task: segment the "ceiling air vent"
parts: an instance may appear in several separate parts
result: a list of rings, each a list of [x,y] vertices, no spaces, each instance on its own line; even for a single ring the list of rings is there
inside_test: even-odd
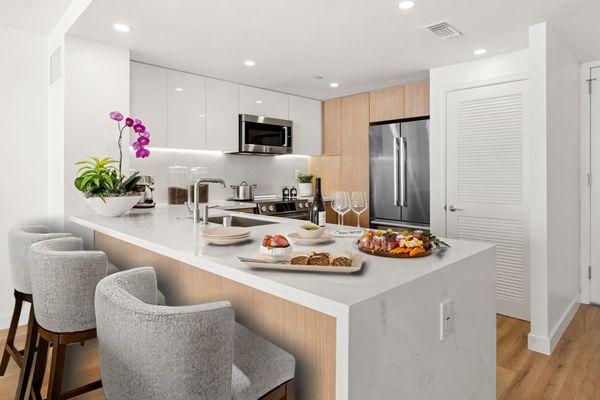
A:
[[[462,32],[452,25],[447,21],[443,21],[441,22],[435,23],[428,26],[422,28],[427,29],[433,33],[437,36],[443,39],[446,39],[454,37],[461,36]]]

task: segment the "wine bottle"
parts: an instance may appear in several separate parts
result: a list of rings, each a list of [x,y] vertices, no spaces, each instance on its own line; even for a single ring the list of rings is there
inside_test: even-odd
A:
[[[326,213],[321,193],[321,178],[316,178],[315,195],[313,199],[310,218],[312,223],[319,226],[325,226],[326,220]]]

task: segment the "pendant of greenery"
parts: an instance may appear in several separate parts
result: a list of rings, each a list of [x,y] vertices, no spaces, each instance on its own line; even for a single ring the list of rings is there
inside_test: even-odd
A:
[[[122,176],[114,165],[120,163],[116,160],[109,158],[100,159],[96,157],[91,157],[90,159],[77,162],[76,164],[81,165],[74,183],[76,188],[84,194],[86,198],[93,197],[99,197],[105,202],[106,197],[128,196],[135,195],[139,193],[138,183],[140,179],[139,172],[136,172],[129,177]]]

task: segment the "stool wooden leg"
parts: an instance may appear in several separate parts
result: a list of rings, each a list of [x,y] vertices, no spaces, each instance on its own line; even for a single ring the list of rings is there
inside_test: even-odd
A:
[[[46,370],[46,364],[47,360],[48,348],[49,343],[40,336],[39,338],[37,350],[35,360],[35,364],[33,372],[33,376],[32,380],[31,387],[32,398],[35,400],[42,399],[42,394],[41,394],[44,375]]]
[[[14,353],[16,350],[14,346],[14,341],[16,334],[21,313],[23,300],[15,293],[15,302],[14,309],[9,329],[8,334],[1,361],[0,362],[0,376],[4,375],[8,365],[11,355],[11,349]]]
[[[48,388],[47,400],[60,400],[61,398],[62,385],[64,372],[65,363],[66,345],[64,344],[60,344],[60,336],[57,334],[53,343],[51,366]]]
[[[285,399],[288,400],[295,400],[294,387],[294,379],[292,379],[286,383],[286,395]]]
[[[29,396],[29,391],[28,391],[31,375],[33,368],[35,354],[38,337],[37,323],[35,319],[33,307],[32,305],[29,316],[28,331],[26,341],[23,365],[20,372],[16,400],[26,400]]]

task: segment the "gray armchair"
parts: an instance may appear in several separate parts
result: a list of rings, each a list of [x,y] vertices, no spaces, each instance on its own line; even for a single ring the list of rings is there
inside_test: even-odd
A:
[[[156,305],[156,277],[153,267],[143,267],[117,273],[104,278],[97,286],[95,307],[100,354],[101,373],[106,397],[110,400],[196,399],[205,400],[258,399],[281,386],[284,390],[291,389],[294,375],[295,361],[291,355],[235,322],[233,310],[229,302],[224,301],[183,307],[165,307]],[[291,392],[287,398],[293,398]]]
[[[11,356],[21,368],[24,359],[21,352],[15,347],[14,342],[22,309],[23,303],[31,303],[32,299],[31,295],[32,291],[31,287],[30,270],[28,259],[29,248],[34,243],[45,240],[71,236],[67,233],[50,233],[48,227],[41,225],[34,225],[15,228],[10,230],[8,236],[9,269],[11,274],[14,291],[15,303],[12,317],[3,351],[2,358],[0,362],[0,376],[4,376]],[[31,336],[31,327],[33,323],[33,312],[28,324],[27,336]]]

